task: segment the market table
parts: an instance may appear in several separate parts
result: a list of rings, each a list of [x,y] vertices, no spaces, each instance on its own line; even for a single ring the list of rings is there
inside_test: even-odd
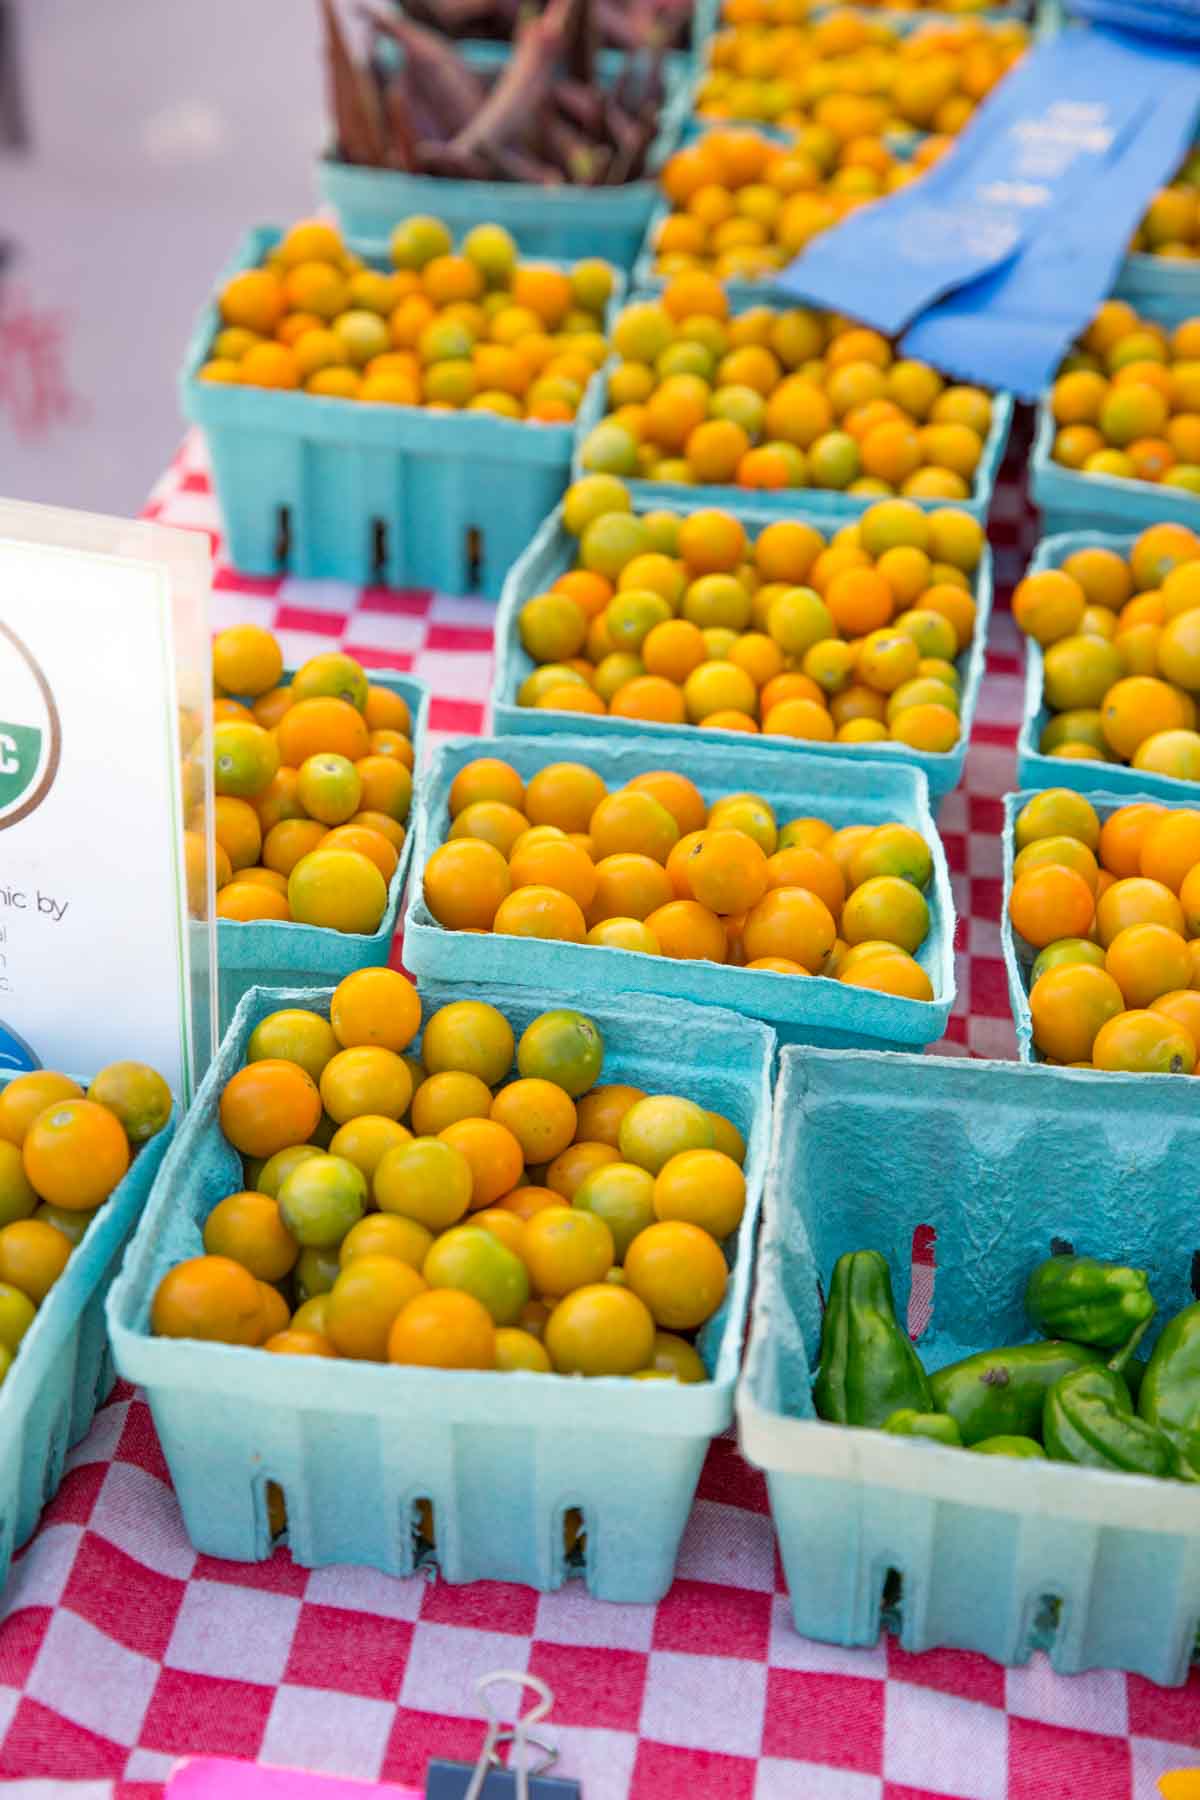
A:
[[[743,1463],[730,1437],[712,1446],[669,1595],[655,1608],[594,1602],[579,1581],[547,1596],[504,1582],[457,1587],[420,1575],[403,1581],[352,1566],[306,1571],[283,1550],[259,1566],[220,1562],[189,1547],[146,1404],[121,1386],[78,1449],[33,1541],[15,1563],[0,1619],[0,1780],[89,1781],[77,1800],[155,1800],[176,1757],[204,1752],[420,1786],[431,1755],[474,1759],[484,1737],[473,1682],[493,1668],[527,1669],[549,1682],[557,1698],[545,1735],[559,1745],[558,1773],[578,1777],[587,1800],[1152,1800],[1157,1773],[1200,1760],[1200,1677],[1176,1692],[1110,1671],[1062,1679],[1040,1655],[1018,1670],[957,1650],[908,1655],[890,1637],[869,1650],[845,1650],[799,1638],[793,1629],[762,1478]],[[959,910],[958,991],[943,1051],[1009,1058],[1014,1052],[999,937],[1002,795],[1012,782],[1022,658],[1006,600],[1037,535],[1021,479],[1029,433],[1021,422],[998,490],[991,520],[998,602],[965,780],[939,812]],[[493,606],[474,599],[293,580],[242,578],[218,561],[213,627],[250,619],[277,631],[290,663],[340,644],[369,666],[407,669],[430,683],[434,739],[484,728]],[[219,555],[218,518],[199,442],[190,438],[154,493],[146,516],[211,533]]]

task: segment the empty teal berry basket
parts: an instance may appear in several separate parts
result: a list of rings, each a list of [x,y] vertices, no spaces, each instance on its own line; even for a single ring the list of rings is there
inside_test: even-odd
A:
[[[1001,922],[1002,947],[1019,1057],[1024,1062],[1041,1062],[1041,1054],[1033,1043],[1033,1028],[1029,1002],[1030,976],[1037,952],[1015,932],[1009,916],[1009,901],[1013,884],[1013,867],[1016,855],[1015,822],[1023,806],[1044,788],[1005,795],[1004,803],[1003,868],[1003,892]],[[1132,792],[1087,792],[1085,796],[1103,822],[1120,807],[1149,800],[1164,804],[1163,794],[1145,788]],[[1187,1084],[1181,1091],[1184,1099],[1194,1105],[1194,1090]],[[1139,1074],[1138,1080],[1154,1079],[1159,1085],[1162,1079]]]
[[[749,506],[775,517],[792,517],[801,509],[816,523],[825,522],[835,528],[860,517],[880,496],[804,486],[774,490],[752,489],[730,485],[694,485],[627,477],[634,500],[649,508],[707,506],[739,511]],[[952,505],[985,523],[1010,431],[1014,404],[1012,394],[1001,392],[992,394],[992,419],[968,498],[958,500],[912,496],[913,502],[928,511]],[[586,392],[575,422],[576,438],[573,475],[583,474],[582,449],[588,434],[608,413],[608,378],[619,363],[612,358]],[[801,303],[778,295],[770,304],[778,311]],[[631,302],[654,299],[656,295],[635,291],[630,294]],[[733,306],[735,314],[765,302],[761,299]]]
[[[218,919],[218,988],[221,1029],[225,1031],[243,994],[253,987],[335,985],[354,969],[388,963],[411,861],[414,837],[411,817],[397,867],[389,885],[386,910],[376,932],[369,934],[346,933],[291,921],[243,921]],[[405,699],[412,719],[416,787],[424,780],[422,770],[430,700],[428,687],[416,678],[385,670],[371,669],[370,680]]]
[[[655,180],[647,178],[616,187],[548,186],[526,183],[468,181],[356,166],[326,155],[317,163],[318,190],[335,211],[349,239],[385,240],[399,221],[414,213],[430,214],[444,221],[456,237],[484,220],[507,228],[524,254],[566,260],[600,256],[626,271],[637,255],[656,196]],[[680,141],[691,100],[691,58],[671,57],[664,68],[665,97],[658,134],[650,152],[650,169],[657,170]],[[507,44],[473,43],[460,46],[467,61],[482,75],[502,67],[510,55]],[[600,79],[611,86],[626,60],[622,52],[605,51],[599,59]]]
[[[1200,531],[1200,494],[1167,485],[1073,471],[1055,462],[1052,454],[1057,427],[1045,396],[1038,405],[1036,429],[1029,465],[1030,497],[1041,512],[1043,533],[1048,537],[1077,531],[1102,532],[1124,529],[1135,532],[1157,522],[1176,521]]]
[[[495,1578],[550,1591],[580,1572],[597,1598],[650,1603],[666,1592],[708,1443],[730,1423],[748,1305],[755,1234],[768,1148],[774,1035],[727,1012],[635,997],[573,994],[431,983],[420,986],[425,1015],[454,1000],[483,999],[500,1008],[518,1034],[549,1005],[578,1006],[594,1019],[605,1036],[604,1079],[685,1095],[728,1116],[746,1138],[747,1203],[725,1299],[697,1342],[712,1379],[696,1385],[457,1371],[286,1357],[217,1344],[156,1338],[149,1331],[150,1304],[161,1277],[175,1263],[202,1252],[202,1224],[217,1201],[243,1186],[242,1162],[219,1131],[218,1104],[224,1084],[241,1065],[252,1027],[280,1006],[311,1006],[328,1014],[329,990],[254,991],[245,997],[153,1190],[144,1221],[109,1300],[109,1320],[118,1370],[145,1388],[191,1541],[206,1553],[248,1563],[272,1553],[266,1487],[276,1483],[286,1502],[289,1552],[299,1564],[360,1563],[403,1577],[418,1567],[415,1520],[422,1501],[433,1506],[437,1566],[451,1583]],[[563,1517],[581,1511],[587,1549],[582,1570],[566,1562]]]
[[[479,755],[496,756],[511,764],[525,781],[550,764],[572,760],[593,769],[613,791],[664,762],[655,739],[626,739],[616,743],[579,738],[510,738],[447,745],[437,753],[424,788],[417,821],[415,859],[404,931],[405,963],[416,975],[556,990],[561,985],[601,996],[640,992],[723,1007],[769,1024],[782,1041],[899,1048],[927,1045],[943,1035],[955,995],[953,901],[945,855],[929,808],[927,784],[918,770],[869,762],[843,763],[738,743],[737,747],[694,746],[683,765],[708,804],[725,794],[748,790],[769,801],[781,826],[789,818],[819,815],[835,826],[900,822],[920,832],[930,847],[934,871],[928,894],[930,929],[916,956],[934,988],[929,1002],[858,988],[821,976],[800,976],[701,961],[682,961],[604,946],[451,931],[437,924],[424,901],[421,876],[430,855],[448,837],[448,797],[456,773]]]
[[[5,1587],[13,1554],[33,1533],[42,1508],[59,1487],[68,1450],[86,1435],[115,1378],[104,1312],[105,1298],[145,1204],[176,1127],[174,1118],[144,1146],[91,1225],[40,1308],[0,1388],[0,1592]],[[0,1089],[12,1078],[0,1075]]]
[[[784,1049],[748,1350],[736,1405],[742,1451],[765,1472],[796,1628],[804,1636],[844,1645],[872,1645],[887,1627],[909,1653],[953,1646],[1019,1665],[1041,1649],[1061,1675],[1096,1667],[1131,1670],[1165,1685],[1185,1680],[1200,1618],[1200,1513],[1189,1485],[1071,1466],[990,1456],[817,1420],[810,1395],[817,1368],[823,1292],[840,1253],[872,1247],[887,1257],[900,1318],[910,1302],[913,1230],[927,1225],[937,1234],[932,1316],[917,1349],[930,1370],[983,1347],[1033,1339],[1022,1297],[1030,1269],[1064,1239],[1078,1252],[1147,1268],[1163,1321],[1192,1301],[1197,1237],[1192,1175],[1200,1149],[1200,1112],[1162,1081],[1008,1063]]]
[[[205,434],[224,525],[226,554],[235,568],[254,575],[293,575],[498,596],[504,576],[569,481],[573,426],[529,423],[485,412],[443,412],[395,404],[370,404],[297,392],[204,381],[199,377],[220,324],[216,301],[205,306],[188,348],[181,378],[182,410]],[[250,231],[220,281],[257,265],[283,234],[265,227]],[[618,299],[623,278],[614,270]]]
[[[499,735],[554,736],[585,734],[600,740],[631,737],[660,745],[660,757],[672,746],[686,761],[695,746],[720,745],[732,754],[746,745],[746,734],[705,727],[676,725],[518,705],[519,688],[535,666],[520,642],[519,615],[524,602],[550,589],[557,578],[576,564],[578,541],[565,527],[561,505],[543,523],[506,580],[496,622],[491,714],[492,729]],[[768,737],[750,740],[781,755],[824,756],[835,762],[901,764],[921,770],[935,802],[956,786],[962,774],[985,666],[987,633],[993,594],[992,554],[985,541],[973,586],[976,615],[973,641],[956,661],[961,683],[961,731],[957,744],[947,752],[922,751],[892,740],[857,745]],[[809,491],[789,515],[831,536],[837,522],[809,506]],[[753,537],[776,518],[747,504],[744,497],[730,507]],[[676,489],[676,507],[686,512],[708,503],[701,489]],[[640,492],[645,484],[630,483],[636,514],[654,510],[658,502]]]
[[[1036,641],[1025,640],[1026,668],[1023,716],[1018,741],[1017,783],[1024,788],[1063,786],[1085,793],[1138,796],[1180,801],[1194,799],[1200,791],[1198,783],[1099,759],[1089,760],[1053,757],[1039,751],[1042,733],[1053,717],[1044,700],[1044,653]],[[1102,547],[1126,558],[1138,534],[1108,534],[1095,531],[1077,531],[1040,540],[1029,567],[1029,573],[1058,568],[1076,551]]]

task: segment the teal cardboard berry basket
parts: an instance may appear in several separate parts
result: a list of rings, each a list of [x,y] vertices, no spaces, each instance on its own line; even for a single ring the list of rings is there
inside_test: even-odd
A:
[[[722,286],[735,313],[763,305],[785,307],[803,304],[796,294],[780,286],[771,273],[757,279],[723,279]],[[641,295],[660,294],[669,280],[657,271],[655,245],[658,229],[673,209],[660,192],[631,274],[631,285]],[[794,134],[762,122],[707,119],[692,117],[685,135],[685,143],[701,138],[711,131],[731,128],[751,133],[773,144],[788,145],[794,141]],[[891,130],[884,134],[887,147],[902,161],[910,160],[925,135],[914,128],[910,130]],[[904,20],[919,23],[927,22],[930,15],[890,15],[886,22],[896,24]]]
[[[182,412],[204,430],[225,529],[226,553],[234,567],[249,574],[339,579],[362,585],[414,586],[497,597],[505,574],[568,482],[574,430],[570,424],[529,423],[484,412],[437,412],[421,407],[380,404],[200,380],[220,321],[215,299],[205,306],[188,348],[181,378]],[[256,266],[283,234],[274,227],[251,230],[219,280]],[[615,300],[620,300],[623,278],[615,270]]]
[[[754,1242],[769,1139],[773,1034],[726,1012],[635,997],[612,997],[421,983],[424,1015],[453,1000],[484,998],[504,1012],[517,1034],[549,1005],[585,1008],[606,1037],[604,1078],[686,1095],[729,1116],[747,1139],[747,1202],[724,1302],[697,1340],[712,1379],[695,1385],[435,1369],[286,1357],[225,1345],[155,1338],[149,1331],[150,1305],[160,1278],[176,1262],[202,1252],[202,1224],[217,1201],[243,1186],[242,1163],[219,1131],[218,1104],[223,1085],[240,1066],[254,1024],[281,1006],[312,1006],[328,1014],[329,990],[254,991],[245,997],[154,1188],[143,1223],[109,1301],[109,1321],[119,1372],[144,1385],[192,1543],[207,1553],[249,1563],[272,1553],[265,1489],[275,1482],[286,1500],[290,1555],[304,1567],[350,1561],[404,1576],[417,1569],[416,1513],[422,1501],[432,1503],[439,1572],[450,1582],[504,1579],[550,1591],[578,1572],[598,1598],[650,1603],[666,1592],[708,1444],[730,1421],[749,1298]],[[566,1564],[562,1521],[573,1508],[582,1511],[587,1551],[582,1569]]]
[[[887,1627],[909,1653],[953,1646],[1017,1666],[1041,1649],[1060,1675],[1095,1667],[1129,1670],[1170,1686],[1185,1680],[1200,1620],[1200,1512],[1190,1485],[1048,1462],[996,1457],[819,1421],[810,1396],[818,1359],[822,1290],[840,1253],[871,1247],[887,1256],[900,1319],[909,1302],[913,1230],[922,1225],[937,1232],[932,1318],[916,1347],[930,1370],[981,1347],[1033,1339],[1022,1301],[1029,1270],[1064,1239],[1078,1252],[1147,1268],[1163,1321],[1194,1299],[1192,1266],[1197,1240],[1192,1174],[1200,1151],[1200,1110],[1182,1096],[1187,1084],[998,1062],[784,1049],[749,1344],[736,1404],[743,1455],[765,1472],[796,1628],[805,1636],[843,1645],[872,1645]]]
[[[724,484],[696,485],[624,477],[636,501],[647,508],[683,508],[700,505],[739,511],[749,506],[773,517],[792,517],[801,509],[815,523],[835,528],[858,518],[881,496],[810,487],[763,490]],[[953,505],[985,524],[1011,426],[1014,402],[1011,393],[992,393],[992,421],[967,499],[910,497],[926,511]],[[574,479],[586,472],[581,461],[582,448],[589,433],[608,413],[608,379],[619,363],[614,357],[589,386],[575,421]],[[770,304],[780,311],[802,303],[777,296]],[[632,303],[657,297],[634,289],[629,298]],[[741,303],[734,304],[734,314],[749,309]],[[764,304],[762,297],[750,304]]]
[[[920,5],[914,10],[893,10],[872,4],[858,10],[865,11],[871,20],[888,26],[905,34],[924,23],[944,24],[978,20],[987,23],[1007,23],[1025,18],[1028,10],[1023,4],[1004,4],[970,12],[940,11]],[[724,0],[696,0],[693,29],[699,42],[707,41],[720,27]],[[809,16],[815,18],[837,9],[835,4],[813,7]]]
[[[397,223],[412,213],[430,214],[445,221],[456,237],[484,220],[507,228],[525,255],[568,260],[600,256],[626,271],[637,255],[655,199],[656,185],[651,177],[618,187],[544,186],[528,183],[468,181],[356,166],[326,154],[316,165],[320,196],[333,207],[349,239],[386,240]],[[665,95],[658,134],[650,151],[650,169],[657,170],[679,143],[691,104],[691,59],[685,56],[669,58],[664,69]],[[508,45],[477,42],[458,46],[468,63],[484,76],[504,66],[510,53]],[[620,51],[604,51],[599,60],[600,80],[611,86],[627,59]]]
[[[519,688],[535,666],[521,644],[518,614],[526,601],[548,590],[559,576],[576,565],[577,540],[566,530],[560,505],[544,522],[506,580],[496,623],[492,696],[492,728],[499,736],[585,735],[599,739],[634,737],[660,746],[657,755],[668,756],[670,746],[686,761],[694,746],[721,745],[730,753],[746,745],[746,734],[690,725],[683,726],[522,706],[518,702]],[[973,585],[976,617],[973,641],[956,661],[961,683],[961,731],[957,744],[947,752],[925,752],[891,740],[858,745],[765,737],[750,740],[781,755],[821,756],[840,761],[903,764],[923,772],[935,802],[956,786],[961,778],[985,666],[987,632],[993,593],[992,553],[985,542]],[[752,536],[779,517],[748,505],[741,491],[737,502],[728,506]],[[804,500],[788,514],[831,536],[839,523],[809,506],[810,491],[805,489]],[[673,489],[673,507],[685,513],[709,504],[706,489]],[[641,492],[646,484],[630,482],[636,514],[654,510],[659,502]]]
[[[955,995],[953,901],[945,855],[929,808],[927,784],[919,770],[870,762],[842,763],[739,743],[738,747],[694,746],[683,765],[708,802],[737,791],[753,791],[771,804],[781,825],[790,817],[819,816],[834,824],[901,822],[920,832],[930,847],[934,870],[929,890],[930,930],[916,957],[930,979],[934,998],[927,1002],[852,987],[822,976],[805,977],[700,961],[682,961],[604,946],[450,931],[437,924],[424,901],[421,878],[429,857],[449,834],[449,790],[458,771],[478,755],[498,756],[512,765],[524,781],[551,763],[575,760],[595,770],[612,791],[665,761],[654,739],[604,740],[513,737],[448,745],[437,752],[423,791],[404,937],[406,966],[419,976],[503,982],[513,987],[569,986],[591,994],[618,995],[635,991],[720,1006],[771,1025],[781,1041],[902,1048],[929,1044],[943,1035]]]
[[[104,1313],[105,1299],[175,1131],[177,1114],[141,1149],[125,1176],[105,1203],[40,1308],[0,1388],[0,1593],[7,1580],[13,1553],[32,1535],[42,1508],[59,1487],[68,1451],[87,1434],[97,1410],[110,1392],[115,1377]],[[14,1077],[0,1075],[0,1090]]]
[[[1017,783],[1023,788],[1066,786],[1083,793],[1138,796],[1185,803],[1200,794],[1199,784],[1110,761],[1060,758],[1043,753],[1039,747],[1043,732],[1053,716],[1044,700],[1044,652],[1034,640],[1025,639],[1026,670],[1023,715],[1018,741]],[[1102,548],[1127,556],[1138,534],[1114,534],[1079,530],[1040,540],[1029,566],[1029,574],[1059,568],[1073,554],[1083,549]]]
[[[1173,323],[1200,313],[1200,263],[1193,259],[1158,256],[1136,251],[1128,256],[1120,271],[1115,289],[1116,296],[1126,299],[1140,311],[1148,311],[1160,320]],[[1193,148],[1200,149],[1200,141]]]
[[[1030,495],[1042,515],[1042,529],[1047,538],[1073,532],[1108,532],[1124,529],[1135,533],[1154,523],[1176,521],[1200,531],[1200,495],[1179,487],[1075,471],[1055,462],[1052,455],[1057,427],[1045,395],[1038,404],[1036,429],[1029,465]]]
[[[1014,931],[1009,915],[1009,904],[1013,883],[1013,867],[1016,857],[1015,822],[1023,806],[1044,788],[1040,787],[1006,795],[1004,799],[1003,886],[1001,933],[1009,996],[1020,1060],[1038,1064],[1043,1060],[1033,1041],[1033,1030],[1029,999],[1031,969],[1038,953]],[[1149,799],[1163,805],[1163,796],[1144,788],[1139,791],[1118,793],[1088,792],[1086,796],[1103,822],[1120,807]],[[1180,1091],[1185,1100],[1195,1106],[1195,1090],[1186,1082]],[[1138,1081],[1154,1080],[1157,1086],[1164,1080],[1177,1078],[1139,1075]]]
[[[1116,296],[1127,300],[1140,311],[1149,311],[1162,321],[1175,323],[1200,313],[1200,263],[1194,260],[1157,256],[1139,252],[1130,255],[1122,266],[1114,291]]]
[[[660,195],[648,222],[646,231],[631,277],[632,286],[641,298],[660,295],[668,284],[668,278],[657,272],[655,244],[658,229],[673,210],[670,204]],[[724,279],[722,285],[732,308],[739,312],[760,305],[785,306],[800,304],[794,295],[785,292],[768,276],[758,280]],[[778,136],[770,131],[759,128],[755,134],[778,141]]]
[[[264,920],[251,922],[217,919],[218,986],[221,1029],[225,1031],[243,994],[254,987],[335,985],[355,968],[385,965],[390,955],[413,851],[413,820],[411,815],[396,870],[389,884],[386,909],[376,932],[369,934],[346,933],[291,921]],[[430,700],[428,687],[416,678],[384,670],[369,670],[372,683],[386,688],[407,701],[412,719],[414,760],[414,793],[421,782]]]
[[[804,304],[796,294],[780,286],[772,273],[759,278],[723,279],[721,284],[734,311],[739,312],[763,305],[785,307]],[[631,276],[631,286],[642,296],[661,294],[669,279],[657,271],[655,245],[658,229],[673,209],[660,192]],[[763,122],[708,119],[692,117],[685,135],[685,143],[691,143],[714,131],[731,128],[757,136],[772,144],[787,146],[794,141],[794,133]],[[890,130],[883,135],[888,148],[901,160],[909,160],[925,135],[914,130]],[[926,23],[927,14],[892,15],[887,22],[896,23],[902,18]]]

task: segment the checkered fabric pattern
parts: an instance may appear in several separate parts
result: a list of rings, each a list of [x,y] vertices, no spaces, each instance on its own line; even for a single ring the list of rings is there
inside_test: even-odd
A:
[[[71,1458],[64,1483],[11,1576],[0,1621],[0,1781],[87,1781],[74,1800],[156,1800],[175,1757],[204,1752],[418,1786],[431,1755],[473,1759],[483,1739],[472,1682],[495,1667],[527,1669],[551,1683],[560,1772],[578,1777],[587,1800],[1151,1800],[1160,1771],[1200,1762],[1200,1679],[1175,1692],[1112,1672],[1060,1679],[1041,1657],[1014,1671],[967,1652],[908,1655],[891,1640],[858,1652],[807,1641],[794,1633],[762,1480],[722,1438],[708,1457],[670,1594],[655,1608],[595,1603],[577,1582],[550,1596],[505,1583],[455,1587],[421,1576],[401,1581],[356,1568],[302,1569],[283,1550],[263,1565],[234,1565],[197,1554],[187,1542],[147,1406],[121,1388]],[[1011,782],[1013,737],[1020,710],[1020,649],[1004,602],[1030,551],[1035,527],[1018,482],[1024,442],[1018,440],[993,512],[999,603],[965,782],[941,809],[960,915],[959,1001],[944,1050],[985,1056],[1014,1053],[999,945],[1001,795]],[[484,722],[492,609],[476,601],[288,580],[252,581],[219,570],[214,623],[253,618],[279,632],[290,659],[341,643],[370,665],[409,669],[431,682],[435,732],[480,731]],[[151,501],[151,517],[216,533],[216,514],[198,444],[190,440]]]

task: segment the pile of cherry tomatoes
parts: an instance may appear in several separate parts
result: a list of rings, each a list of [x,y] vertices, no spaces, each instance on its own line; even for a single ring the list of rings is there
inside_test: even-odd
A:
[[[164,1274],[152,1302],[152,1327],[158,1335],[261,1347],[271,1353],[434,1367],[700,1381],[708,1377],[692,1337],[720,1308],[727,1282],[726,1243],[736,1232],[745,1208],[744,1143],[733,1123],[686,1098],[603,1081],[604,1039],[593,1019],[569,1009],[545,1012],[516,1037],[505,1015],[484,1000],[456,1000],[424,1019],[417,991],[395,971],[372,968],[349,975],[333,993],[329,1014],[289,1007],[265,1017],[249,1038],[245,1064],[226,1084],[220,1100],[220,1128],[245,1161],[245,1188],[218,1201],[203,1224],[203,1252]]]

